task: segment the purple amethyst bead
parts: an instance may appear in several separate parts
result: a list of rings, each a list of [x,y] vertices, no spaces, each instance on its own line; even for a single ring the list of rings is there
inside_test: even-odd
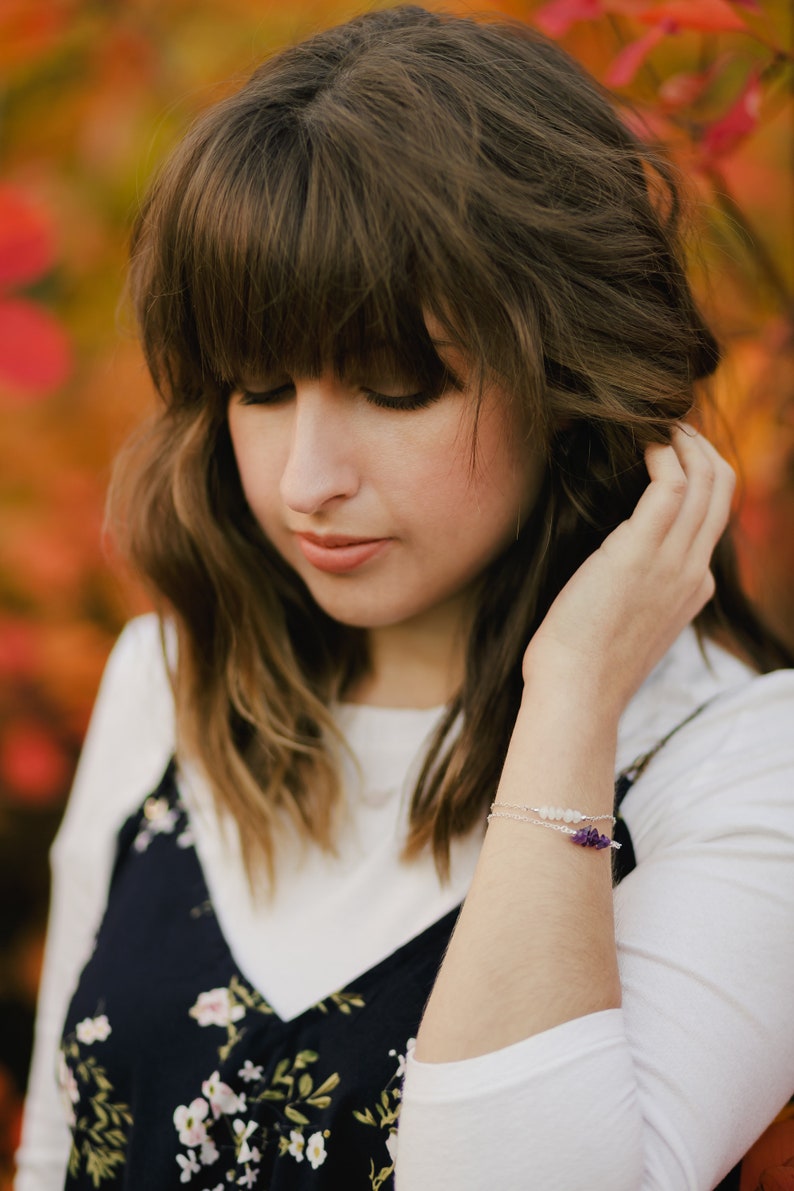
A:
[[[600,850],[611,845],[611,840],[608,836],[599,833],[596,827],[590,825],[581,828],[572,834],[570,838],[573,843],[586,847],[593,847]]]

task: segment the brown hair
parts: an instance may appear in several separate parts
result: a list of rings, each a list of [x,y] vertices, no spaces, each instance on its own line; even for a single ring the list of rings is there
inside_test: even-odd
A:
[[[642,452],[648,441],[663,441],[692,407],[694,386],[715,369],[719,352],[686,283],[678,241],[679,201],[670,166],[622,124],[605,93],[563,50],[520,23],[480,21],[400,7],[369,13],[279,53],[260,67],[241,91],[204,114],[162,169],[142,208],[133,236],[131,285],[146,356],[165,408],[121,460],[115,496],[127,549],[177,625],[176,695],[180,746],[202,763],[217,798],[237,819],[250,872],[262,861],[272,881],[279,816],[285,812],[303,836],[332,849],[339,789],[330,702],[367,669],[366,634],[330,620],[269,544],[244,501],[225,420],[229,395],[243,375],[318,373],[326,362],[364,361],[375,342],[437,386],[445,376],[424,321],[431,314],[470,362],[477,392],[494,379],[520,402],[549,460],[542,491],[525,530],[485,574],[462,687],[440,725],[413,795],[406,860],[431,843],[439,873],[447,873],[450,839],[472,828],[494,795],[521,694],[521,660],[526,645],[564,582],[635,505],[647,481]],[[723,623],[762,670],[789,660],[757,621],[738,588],[727,537],[714,556],[717,594],[698,622],[708,632]]]

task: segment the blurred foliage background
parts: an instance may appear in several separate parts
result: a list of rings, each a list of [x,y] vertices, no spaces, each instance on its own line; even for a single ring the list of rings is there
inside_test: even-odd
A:
[[[0,1191],[9,1188],[30,1047],[47,896],[47,850],[62,811],[103,663],[119,627],[146,602],[102,538],[103,500],[112,456],[129,431],[152,406],[153,396],[122,300],[128,227],[148,178],[194,114],[239,85],[266,53],[361,10],[359,4],[314,0],[288,5],[259,0],[4,0],[0,8],[0,696]],[[632,101],[637,120],[668,145],[700,205],[692,268],[706,309],[727,350],[716,393],[740,459],[739,545],[745,581],[778,633],[794,645],[794,187],[792,183],[792,11],[789,0],[557,0],[508,0],[490,5],[447,5],[458,11],[499,11],[535,24],[563,44],[609,86]]]

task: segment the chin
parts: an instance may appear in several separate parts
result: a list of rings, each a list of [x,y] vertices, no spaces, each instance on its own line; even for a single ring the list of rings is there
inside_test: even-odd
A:
[[[359,600],[351,599],[347,592],[340,592],[338,598],[319,598],[317,591],[311,593],[318,607],[329,617],[339,623],[348,627],[369,630],[391,627],[408,622],[434,609],[442,600],[425,602],[383,598],[379,599],[363,598]]]
[[[424,609],[410,611],[406,614],[403,610],[393,611],[381,608],[374,610],[353,610],[348,607],[337,609],[327,605],[319,604],[323,611],[332,619],[339,623],[348,627],[366,630],[372,630],[395,626],[411,620],[416,616],[421,614]]]

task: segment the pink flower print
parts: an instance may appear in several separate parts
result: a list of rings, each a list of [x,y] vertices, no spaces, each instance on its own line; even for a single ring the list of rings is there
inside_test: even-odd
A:
[[[191,1147],[202,1145],[207,1139],[207,1131],[204,1122],[208,1112],[207,1101],[197,1097],[189,1106],[179,1105],[173,1113],[174,1124],[178,1131],[181,1144]]]
[[[213,1116],[217,1120],[221,1114],[231,1114],[246,1111],[245,1095],[239,1096],[233,1092],[231,1088],[220,1080],[219,1071],[214,1071],[207,1081],[202,1082],[202,1091],[209,1101]]]
[[[254,1065],[250,1059],[246,1059],[242,1067],[238,1072],[239,1078],[246,1082],[252,1082],[262,1079],[263,1073],[263,1067],[260,1065]]]
[[[208,1137],[201,1145],[200,1158],[201,1164],[205,1166],[213,1164],[219,1157],[219,1152],[213,1140]]]
[[[189,1182],[193,1174],[199,1173],[201,1168],[197,1162],[195,1154],[193,1150],[188,1150],[187,1156],[177,1155],[176,1159],[182,1170],[180,1177],[180,1182],[185,1183]]]
[[[74,1126],[76,1122],[74,1107],[79,1101],[79,1089],[74,1074],[66,1062],[63,1052],[59,1051],[58,1062],[58,1081],[62,1096],[62,1100],[66,1115],[67,1123],[70,1128]]]
[[[194,1006],[189,1010],[189,1014],[195,1018],[200,1026],[217,1025],[225,1028],[232,1023],[241,1019],[245,1014],[245,1007],[233,1002],[228,988],[216,988],[200,994]]]
[[[259,1169],[253,1169],[249,1167],[241,1177],[237,1181],[237,1185],[248,1188],[253,1188],[258,1177],[259,1173]]]

